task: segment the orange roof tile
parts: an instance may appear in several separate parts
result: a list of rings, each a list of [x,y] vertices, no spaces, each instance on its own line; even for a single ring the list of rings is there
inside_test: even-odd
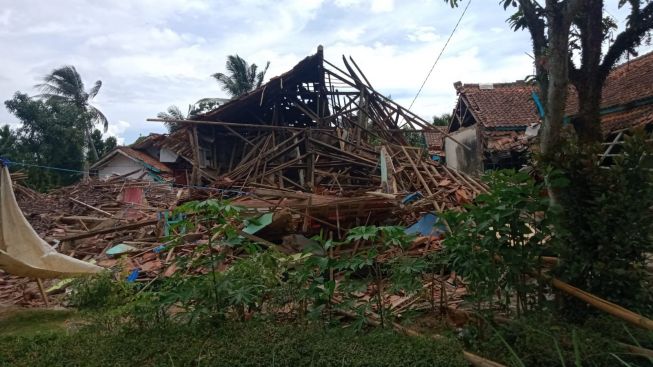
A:
[[[523,127],[533,123],[541,122],[536,105],[532,97],[532,93],[537,88],[522,81],[514,83],[505,83],[484,85],[474,84],[465,84],[458,87],[458,92],[461,97],[465,99],[477,122],[486,127]]]

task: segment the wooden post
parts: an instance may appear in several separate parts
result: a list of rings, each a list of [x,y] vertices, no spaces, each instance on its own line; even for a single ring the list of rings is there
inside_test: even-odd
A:
[[[45,291],[42,282],[40,278],[36,278],[37,283],[42,297],[44,301],[46,308],[49,308],[49,303],[46,292]]]
[[[315,154],[312,148],[311,139],[311,130],[307,129],[305,134],[305,138],[304,138],[306,154],[307,154],[306,175],[305,179],[306,181],[306,186],[310,192],[313,192],[315,175],[314,174],[315,158]]]

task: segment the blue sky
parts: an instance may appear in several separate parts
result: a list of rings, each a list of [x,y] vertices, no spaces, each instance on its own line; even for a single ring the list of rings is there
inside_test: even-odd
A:
[[[315,52],[318,45],[324,45],[326,59],[339,64],[343,54],[353,57],[377,90],[408,106],[462,12],[462,8],[452,9],[441,0],[394,1],[390,0],[286,0],[274,1],[252,0],[215,1],[203,0],[40,0],[0,0],[0,44],[4,53],[0,59],[0,100],[8,100],[17,90],[36,95],[33,85],[53,68],[67,64],[75,65],[89,88],[99,78],[104,84],[94,103],[110,120],[108,135],[118,136],[120,143],[132,143],[139,135],[166,131],[161,124],[144,121],[175,103],[185,110],[189,104],[206,97],[225,97],[224,93],[210,75],[224,70],[225,56],[237,53],[248,61],[263,65],[268,59],[271,63],[267,78],[283,73],[304,57]],[[452,111],[455,101],[454,82],[504,82],[522,79],[532,73],[530,41],[527,32],[512,32],[504,20],[509,16],[495,0],[472,0],[469,10],[413,108],[420,116],[427,117]],[[0,123],[17,124],[16,119],[1,106]],[[608,6],[610,12],[620,18],[623,13],[613,4]]]

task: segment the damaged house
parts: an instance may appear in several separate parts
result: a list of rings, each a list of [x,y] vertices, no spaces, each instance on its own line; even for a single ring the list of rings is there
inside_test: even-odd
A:
[[[342,226],[378,223],[399,206],[401,198],[409,194],[415,194],[410,204],[438,211],[457,206],[485,189],[482,184],[431,159],[427,148],[410,146],[406,134],[445,133],[435,129],[430,123],[376,91],[353,59],[343,57],[341,68],[325,60],[320,46],[316,54],[307,57],[286,73],[273,78],[256,90],[232,100],[214,110],[197,116],[192,120],[166,120],[182,124],[181,128],[156,144],[159,149],[167,149],[191,165],[190,183],[242,195],[237,200],[240,205],[251,207],[289,207],[294,214],[302,213],[304,218],[340,230]]]
[[[526,154],[527,150],[526,132],[527,128],[541,122],[541,118],[538,108],[539,100],[535,87],[522,81],[511,83],[489,84],[463,84],[459,82],[454,84],[459,97],[448,128],[450,136],[445,138],[445,149],[448,166],[471,174],[479,174],[488,169],[518,167],[527,162]],[[460,145],[453,142],[453,137],[472,149],[462,149]]]
[[[478,174],[488,169],[507,168],[519,168],[528,162],[528,139],[535,136],[543,114],[538,88],[523,81],[511,83],[487,84],[465,84],[458,82],[454,84],[459,97],[448,130],[449,136],[445,137],[445,148],[447,163],[449,167],[471,174]],[[607,147],[602,159],[608,159],[616,153],[627,129],[639,126],[647,126],[649,130],[653,123],[653,53],[649,53],[623,64],[614,69],[608,77],[604,86],[601,105],[601,124]],[[567,120],[578,111],[578,103],[575,91],[571,87],[567,105]],[[465,150],[460,143],[471,148]]]

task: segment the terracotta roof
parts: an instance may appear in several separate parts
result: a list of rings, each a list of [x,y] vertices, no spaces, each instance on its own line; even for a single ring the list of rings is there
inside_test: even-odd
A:
[[[615,111],[602,115],[602,130],[606,133],[633,126],[643,125],[653,121],[653,107],[646,104],[635,106],[633,102],[653,97],[653,51],[616,67],[609,75],[603,89],[601,108],[604,109],[622,106]],[[489,84],[457,84],[456,88],[459,94],[468,104],[477,122],[486,127],[523,127],[531,123],[540,122],[538,112],[532,97],[532,91],[538,89],[520,81],[513,83]],[[566,115],[574,115],[578,110],[578,98],[574,88],[570,87],[566,111]]]
[[[146,153],[127,147],[117,147],[115,149],[93,165],[90,169],[96,169],[104,166],[117,154],[121,154],[131,158],[132,159],[146,164],[164,173],[171,173],[172,171],[168,166],[163,163],[158,161],[158,159],[152,157]]]
[[[611,71],[605,83],[602,94],[601,108],[607,108],[622,105],[648,97],[653,96],[653,51],[631,60],[617,67]],[[574,88],[570,94],[567,105],[567,110],[568,114],[574,114],[578,109],[578,100]]]
[[[653,105],[643,103],[637,106],[634,102],[653,97],[653,51],[631,60],[615,68],[610,74],[607,79],[602,92],[601,109],[615,108],[617,111],[604,114],[601,118],[603,132],[607,134],[616,130],[643,125],[653,122]],[[572,87],[568,99],[566,111],[569,116],[578,112],[578,96]]]
[[[505,151],[522,151],[527,149],[528,145],[527,139],[524,133],[520,131],[486,131],[484,132],[486,139],[486,150],[490,152]]]
[[[447,128],[445,127],[433,126],[438,131],[428,131],[422,132],[429,152],[434,151],[439,151],[444,149],[444,134],[443,130]]]
[[[532,92],[537,88],[522,81],[512,83],[488,84],[470,84],[456,85],[459,94],[467,103],[477,122],[486,127],[525,127],[532,123],[540,122],[540,118],[537,110],[537,107],[532,97]]]

